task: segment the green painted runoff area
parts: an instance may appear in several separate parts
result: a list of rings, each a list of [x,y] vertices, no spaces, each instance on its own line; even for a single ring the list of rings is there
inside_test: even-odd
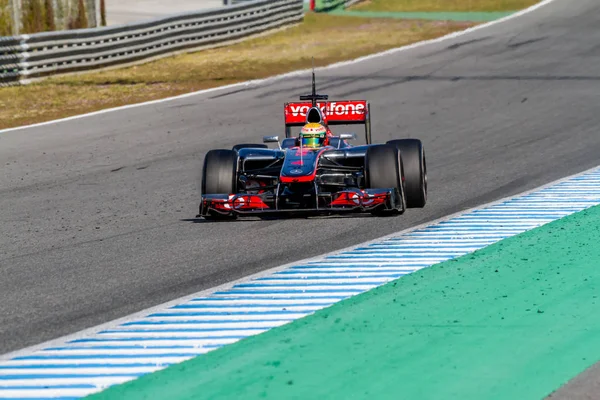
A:
[[[600,359],[600,207],[595,207],[488,247],[469,255],[430,267],[281,327],[241,341],[91,397],[96,400],[135,399],[430,399],[540,399]]]
[[[508,16],[514,13],[514,11],[504,12],[411,12],[357,11],[337,9],[329,12],[332,15],[369,18],[386,18],[409,19],[435,20],[444,21],[457,21],[488,22]]]
[[[345,2],[338,0],[316,0],[316,11],[323,10],[332,15],[343,16],[369,18],[383,18],[406,19],[436,20],[443,21],[454,21],[487,22],[506,17],[517,11],[494,11],[488,12],[482,11],[434,12],[421,11],[417,12],[374,11],[350,10],[346,9]],[[305,3],[306,9],[309,3]]]

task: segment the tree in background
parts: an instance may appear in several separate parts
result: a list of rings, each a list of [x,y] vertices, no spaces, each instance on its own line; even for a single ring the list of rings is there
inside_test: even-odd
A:
[[[33,33],[40,32],[44,31],[44,21],[45,23],[44,15],[44,11],[40,0],[27,0],[23,1],[22,10],[22,19],[23,33]]]
[[[68,13],[68,0],[55,0],[55,24],[57,30],[62,30],[66,29],[67,25]]]
[[[77,11],[75,15],[75,18],[71,18],[68,25],[68,29],[80,29],[88,27],[88,21],[86,13],[85,5],[84,0],[78,0],[77,5]]]
[[[55,31],[56,29],[55,18],[54,8],[52,0],[44,0],[45,18],[45,31]]]
[[[0,0],[0,36],[9,36],[14,34],[17,26],[20,34],[70,29],[80,29],[89,27],[96,24],[96,0]],[[104,0],[100,0],[100,25],[106,25],[106,13]],[[16,15],[19,20],[16,27],[13,20]]]
[[[100,0],[100,5],[101,21],[100,25],[102,26],[106,26],[107,24],[106,19],[106,15],[105,0]]]
[[[12,35],[12,18],[10,4],[10,0],[0,0],[0,36],[8,36]]]
[[[53,31],[57,29],[54,8],[53,0],[24,0],[22,4],[22,17],[23,33],[32,33],[48,31]]]

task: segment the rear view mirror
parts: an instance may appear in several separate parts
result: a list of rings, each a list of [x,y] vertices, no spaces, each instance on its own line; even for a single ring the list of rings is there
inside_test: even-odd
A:
[[[339,136],[340,139],[343,140],[355,140],[356,138],[356,134],[354,133],[341,133]]]
[[[281,146],[279,142],[279,137],[277,136],[264,136],[263,139],[263,143],[277,143],[278,146],[281,150]]]
[[[278,136],[264,136],[263,139],[263,143],[278,143],[279,141],[279,140]]]

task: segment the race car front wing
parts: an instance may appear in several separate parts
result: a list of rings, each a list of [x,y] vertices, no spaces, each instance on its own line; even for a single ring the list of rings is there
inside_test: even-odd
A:
[[[353,212],[369,212],[377,209],[388,210],[402,210],[403,204],[398,201],[399,195],[397,189],[392,188],[384,189],[349,189],[334,193],[321,193],[317,195],[320,201],[316,201],[316,204],[326,204],[313,208],[297,208],[279,207],[277,199],[271,194],[241,194],[219,195],[203,195],[200,204],[199,216],[220,215],[226,216],[231,215],[248,215],[298,213],[329,214]]]

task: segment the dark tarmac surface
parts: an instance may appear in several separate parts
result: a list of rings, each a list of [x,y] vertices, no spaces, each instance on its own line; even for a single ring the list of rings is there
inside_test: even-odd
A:
[[[417,137],[423,140],[427,153],[429,180],[429,205],[395,218],[350,217],[213,223],[195,219],[198,203],[197,183],[204,155],[211,148],[228,148],[237,143],[256,142],[264,135],[283,134],[283,104],[310,90],[309,74],[243,87],[234,88],[40,127],[0,133],[0,346],[0,354],[71,333],[183,296],[279,265],[383,236],[454,212],[515,194],[600,164],[600,54],[599,3],[594,0],[558,0],[533,13],[449,40],[317,73],[318,88],[332,99],[365,98],[371,101],[374,141],[381,142],[394,138]]]

